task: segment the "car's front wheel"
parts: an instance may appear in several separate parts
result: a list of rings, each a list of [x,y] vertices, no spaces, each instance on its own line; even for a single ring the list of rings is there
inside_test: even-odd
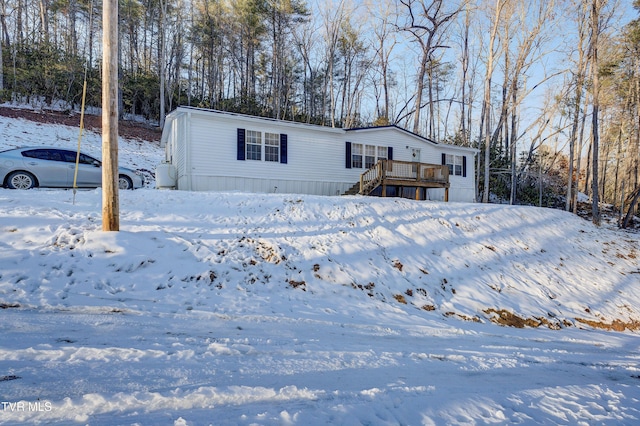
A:
[[[21,171],[17,171],[10,174],[7,179],[7,186],[12,189],[29,189],[33,188],[37,186],[37,182],[35,178],[31,173]]]
[[[120,175],[119,178],[119,189],[122,190],[128,190],[133,189],[133,185],[132,181],[129,177],[124,175]]]

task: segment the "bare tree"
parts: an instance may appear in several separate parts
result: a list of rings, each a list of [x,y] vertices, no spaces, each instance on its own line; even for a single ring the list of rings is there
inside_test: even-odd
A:
[[[323,22],[324,32],[325,51],[324,56],[325,65],[324,74],[323,102],[323,111],[328,111],[331,127],[336,127],[336,116],[337,102],[334,87],[335,67],[342,22],[349,17],[350,12],[345,5],[345,0],[340,0],[336,5],[328,0],[321,12]]]
[[[304,4],[298,0],[273,0],[266,3],[266,18],[271,44],[264,54],[267,78],[265,91],[268,95],[273,117],[282,119],[289,109],[294,90],[295,68],[294,64],[297,60],[294,55],[294,49],[292,49],[293,33],[296,24],[304,22],[309,13]]]
[[[375,41],[375,63],[374,72],[379,76],[379,80],[374,77],[373,86],[376,93],[376,123],[384,125],[390,123],[391,97],[392,80],[391,57],[393,50],[397,43],[394,32],[392,30],[392,13],[390,5],[386,2],[374,2],[378,9],[370,13],[375,16],[376,22],[373,29]]]
[[[599,205],[599,183],[598,179],[599,139],[599,106],[600,95],[599,60],[598,56],[599,38],[601,27],[600,17],[603,5],[607,0],[591,0],[591,4],[590,25],[591,29],[590,38],[590,50],[592,93],[592,175],[592,220],[594,224],[600,225],[601,221]]]
[[[166,73],[166,26],[167,28],[166,20],[168,0],[160,0],[159,37],[158,62],[159,84],[159,89],[160,97],[159,101],[160,105],[159,120],[159,126],[163,128],[166,114],[165,111],[166,106],[165,95],[166,83],[165,85]]]
[[[346,20],[343,25],[339,42],[340,61],[342,62],[342,69],[341,73],[342,85],[340,92],[340,118],[343,123],[343,127],[349,128],[360,124],[360,115],[359,111],[363,94],[362,93],[363,83],[368,73],[373,60],[369,53],[369,49],[362,38],[359,30],[352,25],[350,20]]]
[[[461,67],[461,81],[460,86],[461,92],[460,107],[461,107],[459,128],[464,145],[470,145],[470,132],[472,116],[473,83],[474,81],[470,71],[471,59],[469,43],[469,39],[472,13],[471,8],[471,2],[465,2],[465,18],[462,30]]]
[[[420,133],[421,117],[421,112],[423,105],[423,98],[426,82],[429,98],[429,123],[427,135],[432,138],[435,130],[435,108],[433,90],[433,80],[425,78],[436,64],[435,53],[439,50],[447,47],[442,41],[448,26],[464,7],[465,2],[461,2],[447,9],[444,0],[399,0],[404,7],[407,14],[407,23],[399,29],[411,34],[420,47],[420,54],[415,101],[413,127],[414,133]]]
[[[504,122],[505,134],[505,150],[508,154],[511,168],[511,183],[510,204],[514,204],[516,196],[517,178],[516,170],[519,114],[520,105],[527,93],[520,90],[520,86],[523,82],[524,76],[531,65],[541,59],[547,52],[539,51],[543,41],[543,29],[553,21],[552,17],[555,11],[555,1],[544,0],[538,2],[534,1],[519,3],[520,10],[516,12],[520,26],[517,49],[512,69],[508,70],[509,82],[503,89],[504,98],[498,126]],[[545,81],[552,76],[544,75],[540,80]],[[509,48],[505,45],[505,54],[509,56]],[[511,122],[507,123],[509,112],[511,116]],[[537,83],[529,93],[535,89],[541,83]]]
[[[588,11],[584,2],[580,2],[577,9],[577,30],[578,28],[577,47],[578,59],[573,74],[573,80],[574,94],[572,98],[572,126],[569,138],[569,169],[567,187],[567,194],[565,206],[565,210],[569,211],[571,207],[576,205],[577,186],[577,180],[574,175],[574,159],[576,151],[578,131],[580,119],[583,93],[588,62],[585,53],[585,41],[587,37],[587,31]],[[579,173],[579,166],[576,171]]]
[[[490,181],[491,141],[491,125],[490,121],[491,113],[491,82],[494,70],[496,53],[495,48],[496,39],[503,8],[508,0],[496,0],[495,7],[493,13],[493,23],[489,38],[488,56],[486,62],[486,71],[484,83],[484,89],[483,108],[481,122],[481,132],[484,136],[484,187],[482,199],[483,203],[489,203]],[[482,128],[484,120],[484,129]]]
[[[321,60],[314,53],[320,43],[319,31],[312,16],[309,22],[305,25],[299,27],[293,32],[293,36],[298,53],[302,59],[303,65],[302,99],[301,112],[306,118],[307,123],[311,122],[312,118],[318,116],[323,116],[322,112],[320,111],[323,95],[318,95],[318,89],[322,86],[320,83],[322,72]]]

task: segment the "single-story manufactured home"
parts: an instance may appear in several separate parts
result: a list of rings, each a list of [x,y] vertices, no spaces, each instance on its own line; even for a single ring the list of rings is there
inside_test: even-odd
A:
[[[195,191],[226,191],[294,193],[322,195],[339,195],[347,193],[374,194],[386,196],[414,194],[417,199],[461,201],[470,202],[475,201],[475,149],[437,143],[394,125],[379,127],[341,129],[190,107],[179,107],[166,117],[161,143],[165,150],[165,161],[157,168],[156,187]]]

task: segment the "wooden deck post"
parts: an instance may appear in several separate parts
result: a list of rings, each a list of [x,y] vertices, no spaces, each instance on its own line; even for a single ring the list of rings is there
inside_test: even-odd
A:
[[[448,202],[449,200],[449,189],[447,186],[445,189],[445,200],[443,201]]]
[[[415,190],[415,200],[419,201],[420,199],[421,201],[421,189],[418,185]]]

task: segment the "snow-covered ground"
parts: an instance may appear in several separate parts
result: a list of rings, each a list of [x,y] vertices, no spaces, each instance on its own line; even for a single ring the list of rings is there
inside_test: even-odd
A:
[[[101,232],[101,189],[77,192],[61,190],[0,191],[0,424],[45,423],[107,425],[140,424],[291,425],[590,424],[637,424],[640,420],[640,268],[638,234],[598,228],[562,211],[524,207],[426,202],[362,197],[320,197],[285,194],[191,193],[148,189],[120,192],[120,233]],[[49,144],[76,147],[77,129],[0,118],[0,147]],[[119,149],[123,166],[152,170],[162,157],[158,145],[121,140]],[[82,145],[88,153],[99,154],[100,136],[88,132]]]

